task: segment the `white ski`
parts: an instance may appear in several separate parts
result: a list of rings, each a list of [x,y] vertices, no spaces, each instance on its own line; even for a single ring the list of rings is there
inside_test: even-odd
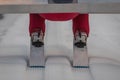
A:
[[[87,51],[87,46],[86,46],[83,48],[79,48],[75,46],[74,46],[73,59],[73,67],[78,68],[89,68],[89,63]]]
[[[40,47],[35,47],[31,44],[30,50],[30,54],[29,65],[31,67],[45,67],[45,61],[44,50],[44,46]]]

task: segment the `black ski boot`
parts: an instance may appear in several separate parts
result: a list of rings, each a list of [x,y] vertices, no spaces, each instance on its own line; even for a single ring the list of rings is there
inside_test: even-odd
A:
[[[36,31],[38,32],[33,32],[31,35],[31,41],[33,46],[38,47],[42,47],[44,44],[44,37],[42,31]]]
[[[76,32],[75,36],[74,45],[79,48],[84,48],[86,46],[87,38],[87,34],[84,32]]]

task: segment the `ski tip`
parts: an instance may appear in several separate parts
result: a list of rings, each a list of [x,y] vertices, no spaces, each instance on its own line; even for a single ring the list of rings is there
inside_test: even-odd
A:
[[[89,66],[73,66],[73,68],[89,68]]]
[[[45,68],[45,66],[30,66],[30,68]]]

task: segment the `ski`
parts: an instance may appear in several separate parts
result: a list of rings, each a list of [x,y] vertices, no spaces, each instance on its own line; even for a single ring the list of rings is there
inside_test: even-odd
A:
[[[79,48],[75,46],[74,45],[73,54],[73,67],[76,68],[89,68],[89,63],[87,50],[87,46],[83,47],[84,48]]]
[[[30,47],[30,52],[29,65],[31,67],[39,67],[44,68],[45,66],[45,62],[44,49],[44,45],[41,47],[36,47],[31,44]]]

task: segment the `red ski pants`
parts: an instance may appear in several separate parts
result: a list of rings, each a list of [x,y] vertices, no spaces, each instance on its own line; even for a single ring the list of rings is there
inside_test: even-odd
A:
[[[88,14],[73,13],[43,13],[45,14],[42,13],[40,14],[30,14],[30,20],[29,31],[31,36],[31,33],[36,31],[36,30],[40,29],[44,32],[42,33],[45,33],[45,19],[51,20],[54,21],[64,21],[72,19],[73,23],[73,33],[75,34],[77,30],[81,32],[85,32],[87,35],[88,37],[89,35],[89,18]]]

